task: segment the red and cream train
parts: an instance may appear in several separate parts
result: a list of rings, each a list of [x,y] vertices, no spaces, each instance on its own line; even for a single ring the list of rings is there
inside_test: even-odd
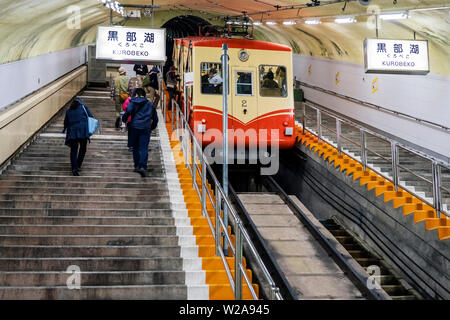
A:
[[[173,57],[174,63],[181,77],[181,92],[183,92],[183,77],[185,72],[193,72],[194,78],[193,86],[187,88],[188,114],[189,123],[199,141],[205,146],[214,141],[219,144],[222,139],[222,106],[223,100],[222,93],[223,83],[215,86],[208,81],[209,73],[213,68],[221,77],[222,71],[221,59],[222,51],[222,44],[227,42],[229,59],[228,125],[230,134],[229,139],[236,146],[245,142],[246,147],[253,142],[269,145],[276,139],[280,149],[287,149],[293,147],[295,139],[294,102],[293,94],[292,51],[290,47],[273,43],[246,39],[238,39],[223,37],[189,37],[175,40]]]

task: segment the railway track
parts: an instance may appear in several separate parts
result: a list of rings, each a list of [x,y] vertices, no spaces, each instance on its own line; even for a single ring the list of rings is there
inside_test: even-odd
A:
[[[241,171],[238,179],[231,177],[231,185],[234,179],[236,188],[230,187],[230,196],[239,214],[261,255],[283,294],[291,299],[350,299],[403,300],[420,299],[419,295],[400,279],[394,275],[384,261],[372,254],[355,238],[333,220],[320,221],[294,196],[289,196],[271,176],[248,176],[250,187],[245,187],[243,176]],[[369,275],[374,269],[381,272]]]

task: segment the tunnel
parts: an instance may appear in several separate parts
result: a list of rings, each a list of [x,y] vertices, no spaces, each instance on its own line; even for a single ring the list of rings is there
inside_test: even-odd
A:
[[[310,306],[316,316],[324,310],[347,315],[361,303],[366,313],[383,300],[412,300],[408,307],[436,310],[436,304],[427,306],[423,300],[450,300],[450,5],[446,0],[194,0],[1,0],[0,9],[0,299],[11,300],[147,300],[146,317],[162,310],[166,318],[213,317],[233,305],[261,317],[281,319],[283,310],[299,316],[308,306],[307,300],[320,300]],[[341,308],[331,300],[352,300]],[[177,67],[169,80],[166,76],[171,66]],[[174,45],[174,40],[188,37],[189,41]],[[189,300],[220,300],[210,304]],[[378,300],[366,306],[363,300]]]

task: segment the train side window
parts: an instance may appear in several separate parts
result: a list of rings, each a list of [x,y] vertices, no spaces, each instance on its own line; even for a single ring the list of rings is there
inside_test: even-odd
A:
[[[235,75],[236,83],[236,94],[239,95],[253,95],[253,72],[243,71],[236,71]]]
[[[223,86],[223,81],[221,76],[222,74],[222,67],[221,63],[207,63],[203,62],[201,65],[201,94],[222,94]]]
[[[266,97],[286,97],[287,95],[286,69],[284,66],[272,65],[260,65],[259,69],[260,73],[260,95]]]

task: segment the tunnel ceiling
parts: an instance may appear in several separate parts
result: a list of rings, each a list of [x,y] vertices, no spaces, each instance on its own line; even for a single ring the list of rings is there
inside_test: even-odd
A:
[[[450,5],[448,0],[397,0],[395,5],[393,0],[372,1],[369,6],[363,6],[357,1],[348,1],[346,5],[344,1],[322,1],[321,6],[305,7],[313,1],[299,0],[154,0],[154,4],[161,8],[155,9],[153,19],[127,20],[118,15],[114,15],[114,24],[135,26],[160,27],[172,18],[189,15],[199,17],[213,24],[223,24],[224,18],[241,15],[243,10],[256,21],[264,21],[262,25],[256,27],[255,38],[286,44],[292,47],[295,53],[363,64],[362,42],[366,37],[375,37],[375,17],[367,13],[404,10],[409,10],[409,18],[404,20],[380,21],[378,30],[380,38],[425,39],[429,41],[431,73],[450,76],[450,65],[447,60],[450,53]],[[51,0],[47,1],[35,0],[0,0],[0,63],[5,63],[94,42],[97,25],[109,25],[109,11],[96,0]],[[335,16],[355,15],[357,22],[350,24],[336,24],[333,20]],[[318,25],[305,25],[301,19],[319,17],[323,22]],[[121,4],[151,4],[152,0],[121,0]],[[295,20],[295,25],[283,25],[282,21]],[[76,26],[77,11],[80,13],[79,26]],[[266,21],[275,21],[276,25],[265,25]],[[446,9],[435,9],[447,6]]]

